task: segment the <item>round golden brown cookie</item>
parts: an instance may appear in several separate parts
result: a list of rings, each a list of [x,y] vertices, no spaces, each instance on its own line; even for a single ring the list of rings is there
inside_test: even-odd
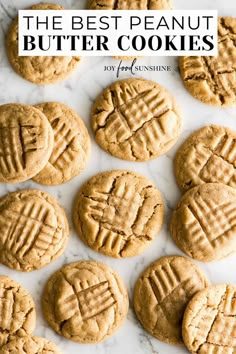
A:
[[[35,327],[36,317],[35,306],[32,298],[28,292],[18,283],[5,276],[0,276],[0,307],[1,311],[0,322],[0,346],[1,346],[15,338],[15,336],[23,337],[27,335],[32,333]]]
[[[129,304],[127,291],[120,277],[110,268],[107,265],[93,261],[81,261],[74,263],[68,264],[52,275],[48,281],[44,290],[42,301],[44,316],[48,322],[57,333],[73,341],[83,343],[95,343],[100,342],[113,335],[116,330],[121,326],[127,314]]]
[[[172,344],[183,344],[181,330],[182,320],[186,306],[190,299],[199,291],[208,285],[208,281],[197,266],[185,257],[173,256],[169,256],[161,258],[149,266],[141,275],[136,284],[134,294],[134,308],[138,318],[145,329],[155,337],[160,340]]]
[[[181,250],[194,259],[205,262],[218,260],[226,257],[236,252],[236,190],[226,185],[214,183],[206,183],[190,189],[180,200],[172,215],[170,230],[174,240]]]
[[[212,353],[223,354],[235,354],[235,328],[236,306],[236,287],[232,285],[225,285],[223,284],[209,287],[198,292],[190,301],[186,309],[183,320],[182,331],[184,342],[191,353],[196,354],[208,354]]]
[[[136,256],[145,250],[152,242],[162,226],[164,214],[164,208],[162,198],[160,193],[153,183],[144,177],[131,171],[119,170],[107,171],[94,176],[80,189],[75,201],[73,215],[75,227],[81,239],[93,249],[109,256],[118,258]]]
[[[86,126],[78,114],[69,107],[59,102],[48,102],[37,105],[36,108],[43,112],[48,119],[54,132],[54,145],[52,154],[47,164],[33,179],[35,182],[46,185],[56,185],[64,183],[70,180],[79,174],[86,166],[90,152],[90,138]]]
[[[8,57],[11,64],[15,71],[21,76],[25,79],[31,82],[39,85],[50,84],[65,79],[76,67],[80,60],[79,56],[44,56],[18,56],[18,17],[12,23],[8,31],[6,41],[6,48]],[[64,8],[60,5],[44,3],[40,3],[29,8],[31,10],[63,10]]]
[[[23,337],[16,337],[11,341],[5,345],[0,348],[0,354],[63,354],[60,350],[54,343],[50,341],[45,338],[32,336],[27,336]]]
[[[172,9],[172,0],[88,0],[88,9],[103,10],[165,10]]]
[[[210,183],[208,182],[222,183],[230,186],[236,188],[236,132],[228,128],[221,126],[212,125],[210,126],[206,126],[193,133],[181,146],[176,155],[174,163],[175,175],[178,186],[183,190],[187,190],[202,183]]]
[[[219,51],[218,56],[198,56],[180,57],[179,63],[181,76],[185,85],[188,90],[194,97],[207,104],[218,106],[236,106],[236,73],[235,69],[236,57],[236,18],[228,17],[220,17],[218,21],[218,43]]]
[[[15,183],[27,180],[37,174],[47,163],[53,148],[53,131],[45,115],[37,109],[28,105],[18,104],[5,104],[0,106],[0,182],[11,183]]]
[[[91,116],[92,127],[94,131],[97,143],[105,150],[114,156],[125,160],[136,161],[146,161],[157,157],[168,151],[175,143],[179,137],[182,129],[182,120],[174,99],[167,90],[154,82],[142,79],[126,79],[114,83],[104,90],[97,99],[93,106]]]
[[[55,199],[47,193],[37,190],[24,190],[12,193],[0,199],[0,231],[1,235],[0,242],[0,262],[11,268],[22,271],[30,271],[41,268],[60,256],[63,252],[66,246],[68,240],[69,228],[67,218],[64,211],[59,205]]]

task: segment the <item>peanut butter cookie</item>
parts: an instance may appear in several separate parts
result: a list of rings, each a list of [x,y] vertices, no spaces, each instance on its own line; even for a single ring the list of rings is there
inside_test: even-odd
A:
[[[226,257],[236,252],[236,190],[226,185],[214,183],[206,183],[190,189],[181,199],[173,212],[171,221],[170,230],[174,240],[181,250],[194,259],[205,262],[218,260]]]
[[[236,132],[228,128],[221,126],[212,125],[210,126],[206,126],[193,133],[183,144],[177,152],[174,163],[175,175],[178,186],[183,190],[187,190],[199,184],[213,182],[226,184],[236,189]]]
[[[115,0],[89,0],[88,3],[88,8],[98,10],[165,10],[172,9],[172,0]]]
[[[93,105],[91,116],[92,127],[94,131],[97,143],[106,151],[115,156],[122,159],[132,161],[146,161],[157,157],[167,152],[175,143],[179,137],[182,129],[182,120],[174,99],[167,90],[154,82],[142,79],[126,79],[114,83],[102,92]]]
[[[71,56],[24,56],[18,56],[18,17],[12,23],[8,31],[6,41],[6,48],[8,57],[10,62],[12,66],[16,72],[25,79],[31,82],[39,85],[50,84],[65,79],[76,67],[80,60],[78,56],[73,57]],[[41,3],[28,8],[31,10],[63,10],[64,8],[60,5],[45,3]]]
[[[90,138],[86,126],[78,114],[69,107],[59,102],[48,102],[37,105],[36,108],[43,112],[48,119],[54,132],[54,144],[53,151],[46,166],[33,178],[35,182],[46,185],[56,185],[64,183],[70,180],[79,174],[86,166],[90,152]]]
[[[141,275],[136,284],[134,294],[134,307],[138,318],[146,330],[159,340],[172,344],[183,344],[181,329],[183,315],[188,302],[197,292],[208,285],[208,283],[205,277],[197,266],[185,257],[173,256],[169,256],[161,258],[149,266]]]
[[[73,341],[83,343],[95,343],[100,342],[113,335],[116,330],[121,326],[127,314],[129,304],[127,291],[120,277],[110,268],[104,264],[92,261],[81,261],[74,263],[68,264],[52,275],[48,281],[44,290],[42,301],[44,316],[52,328],[59,334]]]
[[[218,45],[219,51],[218,56],[198,56],[180,57],[179,65],[182,78],[187,89],[194,97],[207,104],[218,106],[236,106],[236,18],[228,17],[220,17],[218,21]]]
[[[21,182],[29,179],[38,173],[47,163],[53,148],[53,131],[45,115],[37,109],[28,105],[18,104],[5,104],[0,106],[0,182],[11,183]]]
[[[119,171],[115,170],[101,173],[91,178],[80,190],[76,198],[74,206],[74,223],[79,236],[85,242],[93,249],[109,256],[118,258],[135,256],[139,254],[150,245],[162,226],[163,220],[164,208],[162,198],[160,192],[151,181],[142,176],[130,171]]]
[[[20,284],[6,276],[0,276],[0,307],[1,311],[0,322],[0,346],[4,345],[16,337],[23,337],[32,333],[35,327],[36,317],[35,306],[33,300],[30,295]]]
[[[236,287],[232,285],[225,285],[223,284],[209,287],[198,292],[190,301],[186,309],[184,316],[182,330],[184,342],[190,352],[194,354],[208,354],[212,353],[223,354],[235,354],[235,339],[236,317]]]
[[[62,353],[58,347],[52,342],[44,338],[40,337],[24,336],[26,337],[17,337],[2,347],[0,349],[0,354],[62,354]]]
[[[41,268],[60,256],[63,252],[67,244],[69,231],[68,221],[63,209],[59,205],[56,200],[47,193],[37,190],[24,190],[12,193],[0,199],[0,262],[11,268],[22,271],[30,271]]]

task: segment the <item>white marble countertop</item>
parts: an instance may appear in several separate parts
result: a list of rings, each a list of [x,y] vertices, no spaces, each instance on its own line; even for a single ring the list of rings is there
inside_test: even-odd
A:
[[[173,157],[177,148],[189,133],[204,125],[213,123],[220,124],[236,129],[236,109],[224,109],[207,106],[192,98],[184,88],[177,69],[177,58],[147,58],[138,60],[139,65],[171,65],[171,72],[140,72],[139,76],[156,81],[164,86],[174,94],[182,109],[184,126],[183,134],[174,148],[164,156],[147,163],[132,163],[120,160],[110,156],[98,147],[95,142],[89,124],[89,114],[92,103],[101,90],[116,79],[114,73],[104,71],[104,65],[118,65],[119,61],[109,58],[98,57],[94,58],[83,58],[77,70],[66,81],[53,85],[39,87],[28,82],[16,75],[7,60],[4,47],[4,39],[7,27],[11,20],[16,14],[17,8],[24,8],[37,2],[32,0],[0,0],[0,103],[19,102],[33,105],[45,101],[60,101],[69,105],[81,115],[89,128],[92,139],[92,157],[85,171],[72,181],[63,186],[49,187],[44,187],[30,181],[19,184],[0,184],[0,196],[17,189],[36,188],[47,191],[57,198],[68,214],[72,229],[68,246],[65,252],[59,259],[43,269],[30,273],[21,273],[11,270],[4,266],[0,265],[0,274],[8,275],[18,281],[30,291],[36,303],[37,309],[37,326],[34,334],[44,336],[58,344],[64,353],[69,354],[77,353],[84,354],[92,353],[101,354],[183,354],[188,352],[183,348],[166,345],[152,337],[142,329],[135,316],[132,306],[132,293],[135,282],[140,273],[151,262],[164,255],[182,254],[171,239],[168,229],[168,225],[171,212],[180,196],[173,174]],[[165,223],[160,233],[150,247],[140,256],[130,259],[116,260],[97,253],[87,248],[76,235],[72,223],[71,215],[72,201],[81,185],[90,177],[97,173],[109,169],[128,169],[139,172],[151,179],[163,193],[166,207]],[[41,315],[40,300],[43,287],[48,277],[57,269],[64,264],[83,259],[91,259],[103,262],[114,268],[122,277],[128,289],[131,304],[127,319],[122,328],[112,337],[99,345],[82,345],[71,342],[55,334],[49,327]],[[205,264],[196,262],[205,272],[213,284],[220,283],[236,283],[236,256],[223,261]],[[218,9],[220,15],[236,16],[236,5],[235,0],[173,0],[176,9]],[[85,8],[85,0],[51,0],[51,2],[57,2],[68,8]],[[130,77],[132,75],[123,73],[120,78]]]

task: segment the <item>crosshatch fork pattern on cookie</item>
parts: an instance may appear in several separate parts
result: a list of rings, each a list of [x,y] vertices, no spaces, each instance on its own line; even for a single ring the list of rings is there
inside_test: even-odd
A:
[[[220,17],[218,21],[218,31],[219,37],[218,41],[219,49],[219,53],[217,57],[203,57],[197,56],[181,57],[180,62],[181,74],[186,86],[192,94],[194,96],[203,102],[219,106],[231,106],[235,105],[236,83],[235,67],[236,53],[236,46],[235,41],[236,37],[235,26],[236,21],[235,18]]]
[[[235,231],[236,225],[236,203],[229,202],[222,205],[216,206],[211,200],[207,200],[203,199],[199,194],[189,205],[188,208],[194,220],[188,224],[188,229],[194,239],[194,242],[198,244],[199,248],[199,243],[207,243],[207,246],[214,248],[220,245],[221,241],[220,239],[222,236],[222,239],[230,235],[231,232]]]
[[[35,310],[33,301],[30,295],[17,283],[9,278],[4,276],[0,276],[0,314],[1,312],[0,321],[0,345],[4,344],[18,335],[20,336],[24,336],[31,333],[34,329],[35,325]]]
[[[116,82],[102,92],[95,103],[92,112],[92,124],[95,134],[97,142],[107,151],[115,156],[126,160],[135,161],[145,161],[156,157],[162,154],[170,148],[178,138],[182,127],[180,114],[172,96],[162,87],[150,81],[139,79],[130,79]]]
[[[153,135],[161,138],[165,135],[165,130],[161,123],[157,118],[166,113],[170,110],[164,97],[160,97],[160,92],[154,89],[147,90],[139,94],[134,87],[128,88],[124,86],[123,88],[123,93],[110,92],[113,103],[113,111],[109,112],[107,115],[104,128],[107,129],[108,135],[112,133],[111,140],[114,136],[120,144],[132,139],[140,130],[145,134],[151,133],[148,129],[152,120],[156,119],[156,123],[155,127],[157,131],[153,131]]]
[[[60,170],[63,170],[65,164],[67,164],[74,160],[77,155],[78,151],[73,151],[73,143],[77,143],[78,146],[78,140],[77,138],[78,134],[71,129],[66,127],[66,123],[60,122],[60,118],[55,118],[51,123],[54,133],[54,146],[52,154],[49,160],[51,164]],[[80,147],[82,151],[82,146],[80,146]]]
[[[40,127],[35,126],[31,125],[21,125],[13,127],[0,126],[0,163],[1,173],[5,176],[9,176],[9,174],[20,174],[25,169],[27,156],[26,154],[29,152],[35,151],[42,148],[41,143],[37,139],[40,132]]]
[[[236,314],[236,310],[235,287],[228,285],[218,285],[206,289],[197,294],[195,298],[191,301],[187,307],[183,325],[183,333],[188,349],[192,352],[201,354],[210,353],[224,354],[227,353],[234,353],[235,349]]]
[[[64,299],[63,303],[61,302],[58,303],[58,318],[61,317],[62,323],[65,319],[65,313],[70,313],[71,317],[75,316],[79,316],[83,322],[101,314],[108,309],[114,305],[116,301],[113,296],[108,281],[101,282],[95,285],[86,284],[86,287],[81,281],[79,285],[77,280],[76,282],[76,286],[73,284],[71,284],[73,295],[70,295]]]
[[[114,271],[104,264],[93,261],[81,261],[74,263],[68,264],[53,274],[48,281],[44,290],[42,302],[45,317],[54,330],[61,335],[76,342],[83,343],[98,343],[111,336],[121,325],[127,314],[129,304],[127,291],[121,279]]]
[[[5,213],[1,216],[6,220],[1,229],[2,244],[4,248],[12,252],[17,257],[18,254],[22,259],[34,248],[39,252],[39,256],[43,256],[52,243],[58,242],[55,232],[55,228],[46,223],[45,223],[51,210],[43,205],[29,200],[26,205],[25,202],[18,211],[13,211],[9,214]]]
[[[91,240],[87,241],[97,250],[100,251],[108,252],[114,256],[122,256],[122,252],[126,251],[135,238],[140,242],[145,242],[152,241],[157,231],[155,227],[155,221],[160,218],[159,209],[162,208],[160,196],[153,185],[148,185],[147,181],[140,187],[135,187],[139,180],[125,172],[116,176],[110,182],[110,186],[106,193],[100,190],[100,187],[95,185],[93,189],[86,195],[86,191],[82,190],[80,199],[86,212],[84,216],[86,221],[86,225],[82,222],[81,224],[82,232],[85,233],[88,226],[96,224],[96,226],[90,234]]]
[[[181,329],[181,325],[185,309],[190,299],[200,290],[207,286],[208,282],[203,273],[191,261],[184,257],[176,256],[167,256],[159,259],[150,265],[140,276],[136,283],[134,293],[134,308],[138,318],[146,330],[152,334],[156,338],[170,344],[183,344]]]
[[[171,297],[178,296],[179,299],[186,300],[178,306],[184,307],[186,302],[197,290],[196,284],[193,282],[192,278],[180,275],[175,267],[168,263],[166,265],[152,272],[152,274],[147,278],[152,292],[156,299],[157,305],[162,309],[163,315],[173,323],[178,323],[182,317],[182,311],[178,308],[175,314],[175,318],[173,318],[173,307],[170,307]],[[159,318],[157,318],[157,325],[159,321]]]
[[[67,222],[66,217],[57,205],[54,206],[52,201],[47,200],[48,196],[40,194],[40,191],[32,191],[32,193],[26,191],[22,191],[22,195],[16,192],[3,198],[1,203],[0,220],[0,230],[1,234],[0,245],[0,261],[11,268],[25,271],[29,271],[41,268],[47,264],[61,253],[65,246],[67,239]],[[63,214],[59,215],[60,211]]]
[[[180,200],[173,212],[170,225],[170,231],[172,236],[179,248],[185,252],[189,256],[195,259],[205,262],[215,261],[232,255],[236,250],[236,242],[235,238],[236,230],[236,192],[234,188],[220,183],[203,183],[187,191]]]
[[[193,160],[189,162],[191,163],[188,167],[204,182],[208,182],[210,177],[212,182],[221,182],[230,186],[235,187],[236,185],[236,170],[235,166],[236,154],[236,140],[226,134],[216,139],[213,149],[202,144],[198,146],[194,150],[191,155]]]

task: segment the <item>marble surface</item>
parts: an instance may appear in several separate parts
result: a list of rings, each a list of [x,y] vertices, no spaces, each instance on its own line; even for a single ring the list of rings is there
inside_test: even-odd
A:
[[[119,62],[111,58],[98,57],[94,58],[83,58],[76,72],[67,80],[58,84],[39,87],[24,80],[14,73],[6,58],[4,47],[4,39],[7,27],[19,8],[23,8],[35,3],[31,0],[0,0],[0,103],[18,102],[32,104],[53,100],[64,102],[76,110],[83,118],[89,128],[92,141],[92,155],[85,171],[72,181],[63,186],[51,187],[45,187],[38,185],[31,181],[19,184],[0,184],[0,197],[8,192],[26,188],[37,188],[47,191],[57,198],[66,211],[70,219],[71,227],[71,233],[69,243],[65,252],[59,259],[43,269],[27,274],[17,272],[0,265],[0,273],[7,275],[18,281],[30,291],[36,303],[37,309],[37,326],[34,334],[44,336],[58,344],[64,353],[71,354],[76,353],[87,354],[92,352],[98,354],[142,354],[173,354],[188,353],[184,348],[166,345],[153,338],[142,329],[135,316],[132,306],[132,295],[135,282],[140,273],[151,262],[164,255],[182,254],[172,241],[168,229],[170,214],[180,195],[173,176],[173,157],[177,148],[188,134],[194,130],[204,125],[213,123],[225,125],[236,129],[236,109],[225,109],[209,107],[197,101],[188,94],[181,81],[177,67],[177,58],[147,58],[138,60],[138,65],[171,65],[171,71],[154,73],[144,72],[139,72],[139,76],[154,80],[163,85],[175,96],[182,110],[184,127],[183,134],[174,148],[164,156],[147,163],[129,163],[112,157],[99,148],[95,142],[89,124],[89,114],[92,103],[101,90],[116,79],[114,72],[104,72],[104,65],[118,65]],[[84,245],[76,235],[72,223],[71,217],[72,201],[81,185],[90,177],[96,173],[109,169],[128,169],[139,172],[151,179],[163,193],[166,209],[164,226],[149,249],[139,256],[131,259],[116,260],[96,253]],[[43,287],[48,277],[57,269],[64,264],[82,259],[96,260],[106,263],[115,269],[122,277],[128,289],[131,303],[127,319],[122,327],[113,337],[98,345],[80,345],[69,341],[55,334],[49,327],[41,315],[40,300]],[[204,264],[196,262],[207,275],[213,284],[222,283],[236,283],[236,256],[220,262]],[[173,0],[176,9],[218,9],[220,15],[227,15],[236,16],[236,9],[235,0]],[[58,2],[68,8],[85,8],[85,0],[58,0]],[[122,73],[120,78],[131,77],[129,73]]]

